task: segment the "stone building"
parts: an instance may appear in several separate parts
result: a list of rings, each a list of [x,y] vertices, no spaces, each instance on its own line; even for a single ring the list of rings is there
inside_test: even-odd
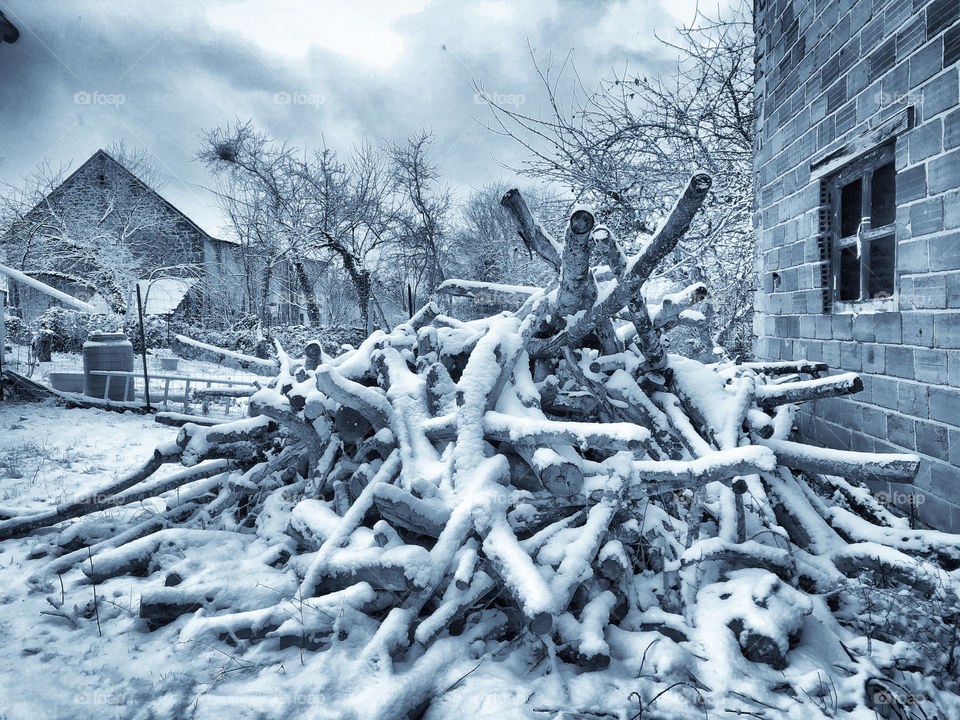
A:
[[[218,242],[106,152],[100,149],[12,225],[0,239],[10,264],[45,283],[85,301],[104,304],[122,312],[135,301],[134,292],[136,279],[150,277],[152,273],[187,276],[203,265],[206,245]],[[11,282],[9,302],[29,320],[50,305],[51,299],[15,282]]]
[[[166,285],[183,288],[183,298],[164,297],[165,306],[172,302],[178,316],[215,326],[227,325],[238,316],[259,311],[254,302],[264,303],[273,322],[296,323],[304,321],[303,301],[288,267],[274,259],[270,261],[240,245],[211,236],[104,150],[100,149],[0,237],[0,249],[5,250],[9,263],[44,283],[93,304],[103,303],[116,311],[135,310],[137,283],[146,294],[157,280],[180,278],[181,282]],[[11,281],[6,301],[28,323],[57,301]],[[321,263],[305,262],[312,277],[317,279],[324,268]]]
[[[764,359],[808,359],[826,362],[833,370],[861,372],[865,390],[847,398],[818,401],[802,411],[797,420],[801,434],[824,445],[853,450],[917,452],[923,460],[915,486],[874,487],[929,525],[960,532],[960,97],[957,65],[960,58],[960,0],[755,0],[757,52],[756,215],[758,285],[755,326],[757,356]]]

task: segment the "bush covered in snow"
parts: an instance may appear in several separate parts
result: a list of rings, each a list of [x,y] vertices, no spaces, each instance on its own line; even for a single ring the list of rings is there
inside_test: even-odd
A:
[[[300,325],[263,327],[256,319],[248,319],[237,324],[234,328],[222,330],[188,325],[174,322],[172,326],[175,332],[207,344],[261,358],[273,357],[275,338],[285,350],[294,355],[302,354],[303,349],[308,342],[317,340],[328,354],[338,354],[344,344],[358,345],[365,337],[365,333],[357,328],[342,326],[319,326],[315,327]],[[190,352],[185,349],[181,352]]]
[[[32,339],[32,331],[29,325],[22,320],[22,318],[15,316],[5,315],[5,326],[6,340],[8,344],[29,345]]]
[[[207,344],[257,357],[268,358],[274,354],[274,338],[293,354],[300,354],[308,341],[317,340],[328,354],[338,354],[344,344],[357,345],[365,336],[361,329],[344,326],[325,326],[313,327],[300,325],[265,327],[254,317],[241,318],[232,329],[209,328],[173,319],[169,321],[163,317],[145,316],[144,321],[144,334],[148,350],[170,348],[177,333]],[[80,353],[91,333],[98,331],[109,332],[123,329],[137,352],[141,351],[139,322],[137,316],[93,315],[61,307],[51,307],[30,324],[19,318],[8,316],[6,327],[8,342],[35,346],[42,341],[49,342],[51,352]],[[192,351],[184,346],[180,351],[189,355]]]
[[[43,338],[47,338],[50,344],[50,349],[55,352],[76,353],[81,352],[83,346],[90,334],[97,331],[112,332],[122,329],[122,319],[115,315],[95,315],[57,306],[46,309],[32,324],[31,343],[36,346]]]

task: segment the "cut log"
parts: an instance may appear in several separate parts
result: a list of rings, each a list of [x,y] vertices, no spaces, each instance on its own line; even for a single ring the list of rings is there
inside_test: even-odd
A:
[[[170,412],[159,412],[155,414],[154,419],[157,423],[174,427],[181,427],[189,423],[209,427],[232,421],[228,418],[224,418],[208,416],[194,415]]]
[[[857,393],[863,390],[863,383],[858,374],[852,372],[812,380],[786,383],[774,385],[762,385],[757,388],[757,400],[763,407],[768,408],[789,403],[799,403],[822,398],[842,396]]]
[[[576,462],[558,452],[551,447],[537,447],[524,443],[518,443],[515,447],[516,451],[532,470],[544,489],[559,497],[568,497],[579,493],[583,485],[583,471]]]
[[[807,472],[838,476],[853,480],[868,481],[887,481],[908,484],[913,482],[919,469],[920,458],[915,454],[865,453],[817,447],[784,440],[766,440],[762,443],[774,452],[779,463],[789,468]]]
[[[437,292],[453,296],[470,298],[481,304],[488,305],[500,305],[518,307],[532,295],[542,290],[534,286],[522,286],[455,279],[448,279],[437,288]]]
[[[716,480],[725,481],[741,475],[747,475],[774,470],[777,459],[773,451],[763,447],[747,446],[721,451],[715,451],[691,461],[679,461],[671,460],[659,461],[633,460],[629,487],[626,491],[628,497],[638,499],[654,493],[691,487],[699,487]]]
[[[226,364],[255,373],[271,375],[276,373],[279,369],[279,361],[259,358],[198,341],[183,335],[177,334],[172,348],[175,353],[185,357],[187,353],[183,350],[184,346],[191,348],[195,354],[198,350],[204,359],[217,363]]]
[[[369,584],[373,589],[405,593],[425,585],[424,569],[430,554],[420,546],[403,545],[395,548],[346,549],[332,553],[324,564],[322,572],[319,576],[315,592],[322,595],[349,587],[361,582]]]
[[[421,499],[398,487],[392,485],[380,484],[374,491],[373,502],[381,516],[393,526],[402,528],[410,532],[438,538],[443,528],[449,520],[450,511],[439,501]]]
[[[477,528],[484,540],[482,546],[485,554],[494,569],[518,604],[529,624],[531,631],[537,634],[544,634],[550,631],[553,623],[552,610],[555,603],[550,586],[545,582],[528,554],[523,550],[505,518],[496,518],[490,523],[484,518]]]
[[[60,505],[55,509],[41,513],[24,517],[16,517],[0,522],[0,540],[25,536],[36,529],[49,526],[99,510],[115,506],[105,503],[108,499],[136,485],[152,475],[160,466],[179,458],[181,453],[181,449],[172,443],[156,449],[151,459],[138,470],[119,481],[103,486],[93,493],[75,499]],[[181,479],[185,482],[210,475],[203,475],[204,469],[195,469],[177,475],[176,483]],[[214,464],[218,473],[230,468],[230,463],[224,460]]]
[[[615,278],[621,277],[626,269],[627,261],[626,255],[622,247],[609,228],[604,225],[599,225],[594,228],[592,235],[592,239],[600,250],[604,258],[607,262],[612,273]]]
[[[398,326],[398,329],[408,328],[415,333],[423,327],[428,325],[440,315],[440,308],[435,302],[430,301],[419,310],[407,321]]]
[[[621,450],[636,452],[643,450],[651,438],[647,429],[631,423],[590,423],[555,421],[542,419],[531,421],[494,411],[490,411],[484,414],[482,428],[484,436],[490,439],[515,445],[519,442],[537,445],[565,445],[613,452]],[[435,440],[451,440],[456,438],[454,419],[451,415],[431,419],[423,425],[428,437]]]
[[[348,407],[362,415],[374,428],[379,429],[388,426],[390,421],[390,406],[383,394],[341,375],[336,369],[324,366],[320,366],[315,373],[317,389],[342,405]]]
[[[214,543],[233,542],[248,542],[253,538],[236,533],[208,530],[170,528],[158,531],[116,548],[106,550],[98,554],[94,562],[80,565],[82,571],[93,583],[100,584],[109,579],[123,574],[134,575],[145,575],[149,570],[154,557],[159,551],[183,553],[185,548],[195,548]]]
[[[759,374],[774,376],[793,374],[808,374],[816,378],[828,372],[829,368],[826,363],[802,361],[763,361],[759,362],[746,362],[736,366],[737,370],[749,370]]]
[[[478,559],[477,548],[477,542],[471,538],[463,547],[458,554],[456,569],[454,576],[454,584],[458,590],[466,590],[469,586],[472,580]]]
[[[334,426],[338,434],[345,443],[356,443],[369,435],[373,427],[367,418],[363,414],[352,408],[342,404],[335,413]]]
[[[536,253],[551,265],[559,272],[562,266],[561,257],[561,247],[554,239],[547,234],[533,216],[518,189],[510,189],[501,200],[501,205],[511,213],[517,223],[518,233],[531,253]]]
[[[555,314],[560,318],[576,313],[586,302],[593,299],[590,292],[593,283],[589,276],[590,244],[590,235],[595,223],[593,215],[586,210],[580,209],[572,213],[566,229],[560,278]]]
[[[190,589],[186,590],[175,587],[165,587],[142,593],[140,601],[139,617],[146,621],[148,629],[152,632],[171,623],[183,615],[193,613],[215,600],[213,593],[202,589]]]

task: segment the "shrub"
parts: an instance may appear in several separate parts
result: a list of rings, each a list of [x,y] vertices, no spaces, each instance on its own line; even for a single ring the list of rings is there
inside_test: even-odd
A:
[[[206,328],[175,320],[169,322],[164,318],[148,315],[144,320],[144,334],[148,350],[170,348],[174,335],[181,334],[204,343],[258,357],[265,358],[274,356],[274,339],[278,339],[284,349],[293,356],[301,355],[306,344],[316,339],[328,354],[337,355],[343,344],[357,345],[367,336],[361,329],[343,326],[278,326],[264,328],[255,316],[242,317],[229,329]],[[29,325],[18,318],[8,317],[7,326],[9,341],[14,343],[31,344],[36,348],[46,343],[52,352],[80,353],[90,334],[96,331],[111,332],[123,330],[137,352],[141,352],[139,323],[136,317],[123,318],[113,315],[93,315],[60,307],[51,307]]]
[[[176,332],[191,338],[208,344],[261,358],[271,357],[274,353],[274,339],[278,340],[286,352],[293,356],[301,355],[306,344],[313,340],[320,342],[323,350],[329,354],[339,354],[341,346],[346,343],[357,345],[367,336],[361,329],[341,326],[274,326],[266,329],[258,323],[242,322],[233,328],[223,330],[191,326],[184,324],[176,324]]]
[[[50,349],[54,352],[78,353],[82,351],[82,346],[92,332],[98,331],[107,332],[114,332],[122,328],[122,318],[114,315],[93,315],[60,307],[50,307],[34,321],[31,342],[35,347],[46,338],[50,344]]]
[[[15,316],[5,315],[6,340],[8,344],[29,345],[32,339],[32,328],[20,318]]]

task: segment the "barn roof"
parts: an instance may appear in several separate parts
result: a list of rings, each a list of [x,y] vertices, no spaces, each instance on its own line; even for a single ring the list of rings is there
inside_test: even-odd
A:
[[[181,218],[191,227],[201,234],[203,238],[216,242],[224,242],[218,238],[213,237],[159,193],[148,185],[101,147],[72,173],[55,189],[49,194],[52,195],[60,191],[60,189],[66,187],[91,164],[101,158],[113,165],[154,196],[171,212]]]
[[[152,280],[138,280],[138,286],[144,302],[144,315],[172,315],[182,303],[191,289],[199,282],[195,279],[183,278],[160,278]]]
[[[77,168],[44,198],[27,213],[25,217],[31,217],[50,198],[56,197],[71,185],[74,180],[92,164],[102,159],[113,166],[150,194],[171,213],[181,219],[204,239],[216,243],[231,245],[235,243],[210,235],[189,217],[118,161],[106,151],[100,148]]]

